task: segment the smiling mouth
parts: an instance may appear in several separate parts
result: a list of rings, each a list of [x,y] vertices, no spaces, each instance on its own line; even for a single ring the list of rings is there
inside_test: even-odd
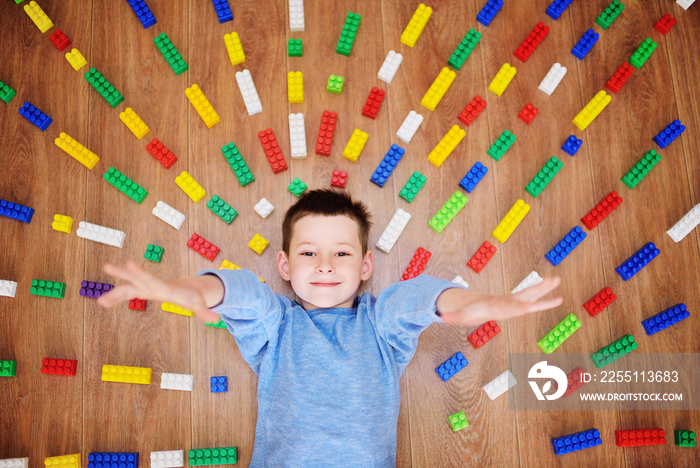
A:
[[[333,287],[338,285],[341,283],[335,282],[312,282],[311,284],[318,287]]]

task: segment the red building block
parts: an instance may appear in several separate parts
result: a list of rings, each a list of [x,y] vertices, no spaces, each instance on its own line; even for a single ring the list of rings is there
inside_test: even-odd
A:
[[[420,275],[423,271],[426,265],[432,254],[428,251],[419,246],[413,257],[401,278],[400,281],[408,280],[416,277]]]
[[[345,188],[347,180],[347,172],[338,170],[337,169],[333,171],[330,185],[333,187]]]
[[[375,119],[385,96],[385,91],[376,87],[373,87],[362,110],[362,115],[370,118]]]
[[[641,446],[662,445],[666,445],[665,430],[658,428],[652,429],[630,430],[616,430],[615,435],[616,445],[619,447],[630,447]]]
[[[549,27],[543,24],[543,22],[539,22],[524,40],[514,53],[514,56],[524,62],[525,62],[548,34],[550,29]]]
[[[130,300],[129,299],[128,308],[132,310],[146,311],[147,304],[147,300],[144,299],[134,298]]]
[[[317,139],[316,150],[316,154],[319,155],[330,156],[330,150],[332,145],[337,117],[337,113],[325,110],[324,110]]]
[[[623,199],[614,191],[610,193],[602,200],[587,214],[580,220],[590,231],[603,220],[618,206],[622,203]]]
[[[496,252],[498,250],[494,246],[487,241],[485,241],[480,247],[477,251],[468,262],[467,266],[474,270],[478,274],[486,265]]]
[[[605,86],[612,92],[615,93],[619,92],[622,87],[627,81],[634,71],[634,67],[629,64],[628,62],[624,62],[617,70],[614,74],[608,81]]]
[[[57,375],[76,376],[77,360],[64,359],[44,358],[42,361],[42,365],[41,370],[42,374],[53,375]]]
[[[530,103],[528,103],[520,112],[518,115],[519,118],[529,125],[532,121],[538,114],[539,110]]]
[[[70,39],[60,30],[56,29],[53,33],[51,33],[49,37],[51,42],[57,47],[59,51],[62,51],[71,45]]]
[[[658,31],[663,35],[666,35],[669,31],[676,23],[676,19],[672,17],[668,12],[655,24],[654,28]]]
[[[258,135],[268,160],[272,169],[275,174],[287,170],[288,167],[272,129],[268,128],[267,129],[259,132]]]
[[[616,300],[616,296],[609,287],[605,287],[589,300],[583,306],[589,314],[592,317],[597,315],[614,301]]]
[[[485,323],[480,327],[468,336],[469,340],[475,348],[479,348],[502,330],[500,328],[495,321],[490,321]]]
[[[206,258],[212,261],[214,260],[220,251],[220,249],[216,246],[200,236],[198,234],[194,233],[191,238],[187,243],[190,248],[196,251]]]
[[[483,110],[487,104],[485,100],[481,98],[478,94],[461,112],[457,118],[467,126],[468,126],[472,123]]]
[[[177,161],[177,157],[164,145],[158,139],[154,138],[146,147],[147,151],[167,169],[169,169]]]
[[[582,378],[584,371],[582,368],[578,367],[567,375],[567,389],[562,397],[566,397],[572,394],[582,386],[584,385]]]

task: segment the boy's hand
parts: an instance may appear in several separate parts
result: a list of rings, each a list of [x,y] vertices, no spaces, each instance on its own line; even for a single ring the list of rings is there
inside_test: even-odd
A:
[[[121,302],[125,302],[135,298],[175,303],[184,308],[192,311],[197,318],[209,323],[214,323],[220,321],[220,316],[209,310],[208,302],[214,307],[223,298],[224,292],[223,285],[219,279],[212,275],[207,275],[196,277],[188,277],[171,280],[163,280],[150,274],[140,267],[134,261],[127,261],[123,267],[107,263],[103,265],[103,269],[106,274],[128,282],[117,286],[112,290],[98,299],[98,304],[104,307],[111,307]]]
[[[542,297],[550,293],[560,285],[561,277],[556,276],[546,278],[540,283],[508,296],[494,296],[477,293],[458,288],[448,289],[441,293],[436,302],[436,308],[445,323],[452,325],[468,325],[473,326],[480,325],[490,320],[503,320],[531,313],[552,309],[561,305],[564,300],[560,297],[542,300]]]

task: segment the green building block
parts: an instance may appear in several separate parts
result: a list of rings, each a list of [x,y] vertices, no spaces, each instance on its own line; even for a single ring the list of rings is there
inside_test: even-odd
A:
[[[479,42],[482,36],[480,32],[478,32],[473,28],[471,28],[454,51],[448,61],[448,64],[459,71],[471,53]]]
[[[599,16],[595,22],[605,30],[609,27],[625,8],[625,5],[618,0],[614,0]]]
[[[157,47],[176,75],[179,75],[188,69],[188,65],[168,37],[166,33],[162,33],[154,38],[154,42]]]
[[[607,346],[604,347],[597,352],[590,355],[591,358],[596,368],[602,368],[623,356],[638,348],[638,344],[632,335],[626,335]]]
[[[560,171],[564,164],[556,157],[552,157],[538,173],[528,184],[525,188],[525,191],[530,194],[533,198],[537,198],[552,180],[556,174]]]
[[[342,55],[349,56],[351,52],[361,20],[361,15],[350,11],[347,16],[336,48],[336,52]]]
[[[9,103],[16,94],[16,92],[12,88],[1,81],[0,82],[0,100],[4,101],[5,103]]]
[[[428,225],[437,233],[441,233],[447,225],[466,204],[468,201],[468,197],[464,195],[459,191],[456,191],[446,203],[442,207],[436,215],[429,221]]]
[[[237,447],[223,447],[221,448],[193,449],[188,451],[189,466],[217,465],[228,464],[237,464]]]
[[[683,447],[696,447],[697,443],[696,438],[696,434],[694,431],[678,430],[674,430],[674,441],[676,446]]]
[[[147,260],[155,262],[160,263],[164,252],[163,248],[159,246],[151,244],[148,244],[144,257]]]
[[[289,39],[288,44],[288,57],[302,57],[303,53],[303,46],[302,39],[298,38],[299,39]]]
[[[510,148],[516,140],[516,137],[509,130],[505,130],[495,142],[491,146],[486,153],[494,159],[494,160],[499,161],[502,157]]]
[[[538,345],[545,354],[550,354],[557,348],[579,328],[580,328],[582,324],[575,314],[570,313],[553,329],[537,342]]]
[[[93,67],[84,75],[86,79],[97,92],[114,108],[120,103],[124,101],[123,96],[102,76],[100,72]]]
[[[661,159],[661,155],[652,149],[645,154],[621,180],[627,187],[631,189],[637,186],[638,184],[651,170]]]
[[[453,431],[458,431],[463,429],[469,427],[469,424],[463,411],[459,412],[449,416],[449,420]]]
[[[139,204],[141,204],[148,194],[148,192],[122,173],[111,166],[102,178],[133,200]]]
[[[654,51],[658,45],[655,41],[654,43],[649,37],[642,42],[638,48],[630,58],[629,63],[638,69],[639,69],[643,66]]]
[[[329,77],[327,84],[327,91],[333,93],[337,94],[341,94],[343,89],[344,79],[342,76],[338,76],[331,74]]]
[[[227,145],[222,147],[221,149],[226,159],[240,183],[242,188],[255,181],[254,177],[235,144],[232,142]]]
[[[24,0],[15,0],[15,3],[18,4],[22,2]]]
[[[230,225],[234,219],[238,216],[238,212],[227,203],[215,194],[207,204],[207,207],[225,222]]]
[[[63,299],[65,295],[66,284],[65,283],[35,279],[31,283],[30,293],[34,295]]]
[[[206,325],[210,327],[217,328],[227,329],[227,328],[222,318],[220,321],[215,323],[206,323]]]
[[[288,190],[296,196],[299,197],[307,190],[308,186],[298,178],[295,177],[288,187]]]
[[[410,204],[421,189],[426,182],[427,178],[419,172],[415,171],[400,191],[399,196],[405,200]]]
[[[0,377],[12,377],[16,375],[16,361],[4,360],[0,360]]]

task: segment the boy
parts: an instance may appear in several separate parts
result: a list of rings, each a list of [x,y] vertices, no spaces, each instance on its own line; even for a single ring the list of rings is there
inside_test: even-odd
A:
[[[275,294],[252,273],[245,270],[207,270],[194,277],[163,281],[145,272],[131,261],[124,267],[106,264],[103,271],[131,283],[119,286],[98,300],[105,308],[134,297],[172,302],[193,311],[199,318],[213,323],[222,318],[238,344],[242,356],[258,376],[258,413],[251,466],[395,466],[400,391],[399,378],[414,354],[420,333],[435,321],[456,325],[479,325],[488,320],[500,320],[560,306],[561,298],[539,300],[559,285],[559,278],[551,278],[511,296],[497,297],[467,291],[450,282],[423,275],[385,288],[376,298],[368,293],[355,297],[362,281],[369,279],[373,270],[373,254],[368,250],[369,216],[365,206],[342,192],[325,189],[308,192],[286,212],[283,227],[283,248],[277,255],[278,272],[285,281],[290,281],[298,300]]]

